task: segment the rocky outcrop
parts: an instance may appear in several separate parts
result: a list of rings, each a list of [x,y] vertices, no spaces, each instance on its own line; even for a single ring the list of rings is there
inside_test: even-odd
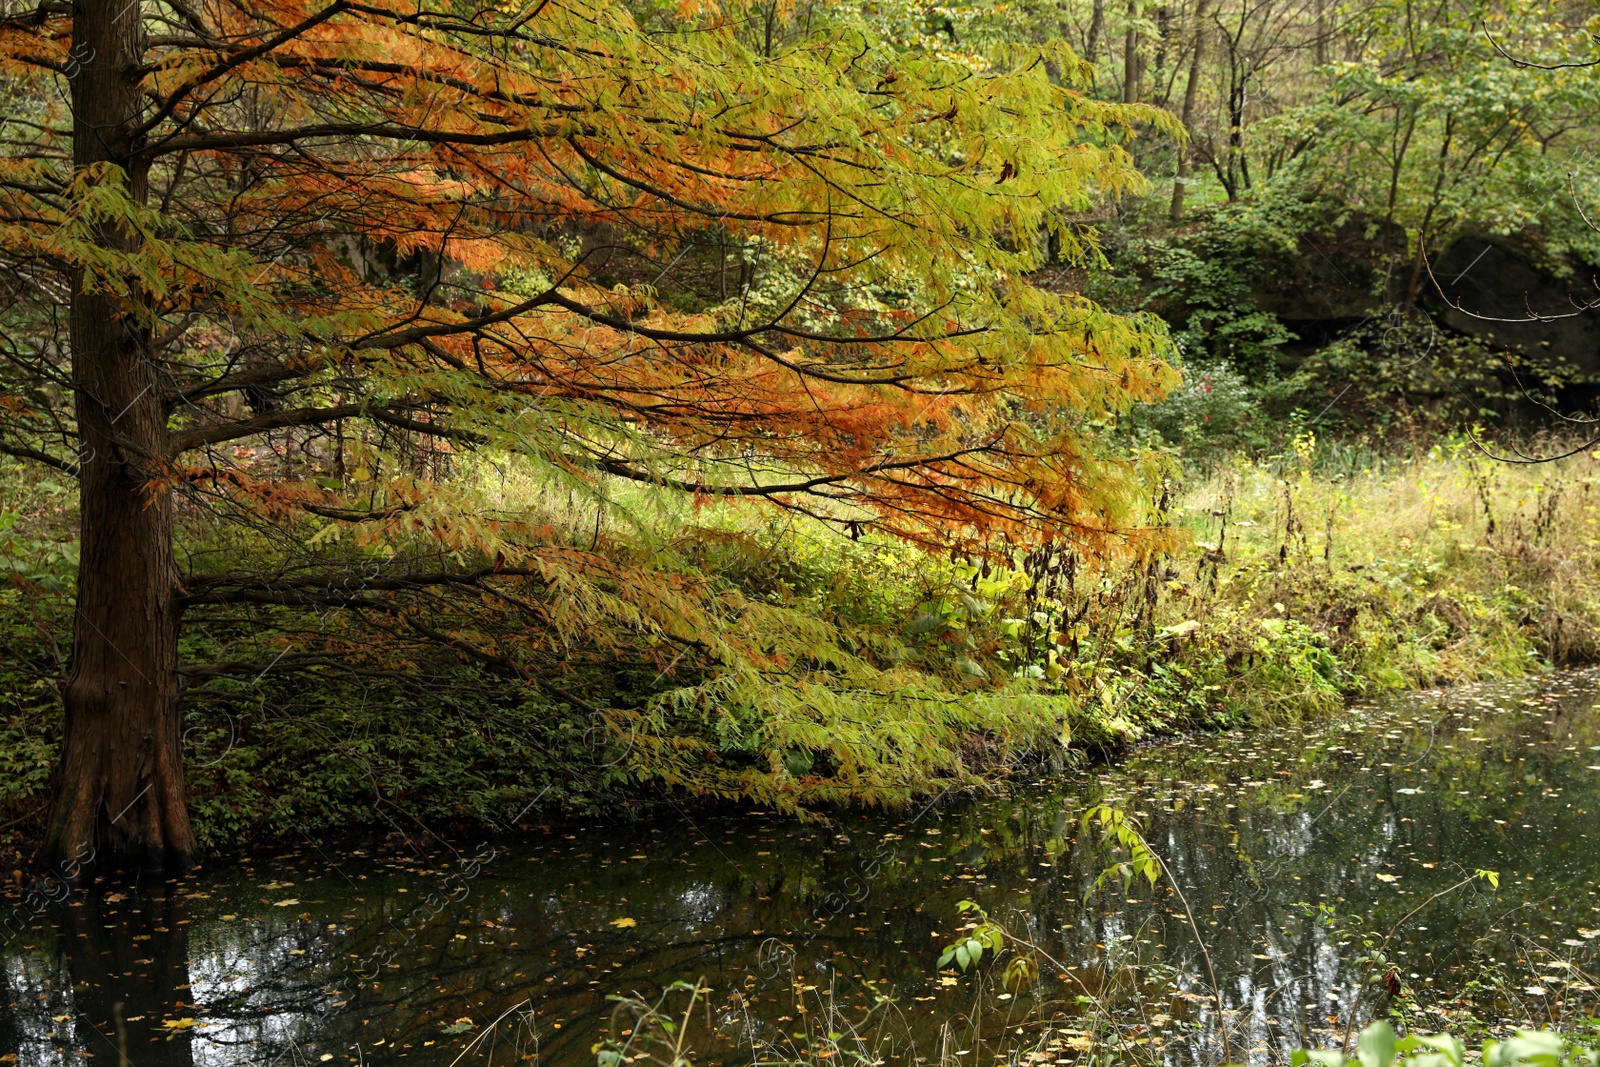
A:
[[[1312,336],[1380,314],[1384,309],[1384,263],[1393,250],[1405,251],[1405,237],[1398,227],[1391,227],[1387,242],[1382,223],[1353,217],[1335,230],[1299,236],[1296,250],[1258,250],[1252,270],[1251,301],[1256,310],[1272,313],[1298,334]]]
[[[1434,282],[1424,275],[1418,301],[1439,324],[1482,341],[1487,348],[1512,350],[1577,379],[1600,378],[1600,272],[1581,263],[1559,272],[1528,245],[1498,236],[1469,234],[1458,238],[1431,262]],[[1302,235],[1295,250],[1251,250],[1255,262],[1249,265],[1250,301],[1255,310],[1272,313],[1294,333],[1314,344],[1366,319],[1386,314],[1411,275],[1405,235],[1397,226],[1387,231],[1374,220],[1352,218],[1335,230]],[[1384,269],[1391,256],[1398,265],[1391,275]]]
[[[1539,261],[1531,252],[1506,239],[1494,236],[1467,235],[1459,238],[1431,263],[1435,284],[1426,280],[1421,303],[1445,326],[1479,338],[1494,347],[1515,350],[1527,355],[1553,359],[1586,373],[1600,373],[1600,308],[1589,309],[1587,305],[1600,300],[1593,269],[1583,267],[1563,277]]]

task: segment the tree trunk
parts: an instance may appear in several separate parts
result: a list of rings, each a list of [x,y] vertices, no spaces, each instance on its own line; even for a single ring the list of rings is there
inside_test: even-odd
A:
[[[1085,59],[1092,64],[1096,61],[1099,48],[1099,42],[1104,26],[1104,0],[1093,0],[1091,19],[1086,44]]]
[[[1138,101],[1139,95],[1140,58],[1138,54],[1138,36],[1135,24],[1138,14],[1138,0],[1130,0],[1128,7],[1129,24],[1125,32],[1124,45],[1124,70],[1123,103],[1133,103]]]
[[[1191,133],[1198,89],[1198,85],[1202,70],[1208,0],[1197,0],[1195,11],[1195,24],[1189,73],[1185,91],[1180,119],[1186,133]],[[1169,214],[1170,220],[1175,223],[1181,221],[1187,180],[1190,172],[1189,163],[1189,147],[1187,143],[1179,145],[1178,154],[1177,174],[1174,184]]]
[[[1225,185],[1230,202],[1238,198],[1240,189],[1248,190],[1251,184],[1248,171],[1248,160],[1243,148],[1242,138],[1245,107],[1247,103],[1250,70],[1239,71],[1237,51],[1232,64],[1232,72],[1228,103],[1229,122],[1227,179]]]
[[[175,871],[188,866],[195,848],[188,816],[177,703],[177,571],[172,549],[172,502],[165,484],[166,416],[150,345],[149,300],[133,281],[79,278],[74,283],[70,314],[73,383],[80,439],[80,555],[71,671],[63,688],[66,726],[44,859],[51,864],[93,851],[95,865]],[[136,156],[141,107],[142,14],[138,0],[74,0],[74,45],[69,65],[74,127],[74,164],[80,183],[125,182],[129,199],[142,206],[148,197],[147,167]],[[121,253],[138,251],[138,236],[115,220],[99,224],[94,238],[102,248]]]
[[[1166,72],[1168,53],[1168,46],[1172,35],[1171,22],[1171,10],[1164,2],[1156,10],[1156,48],[1154,60],[1154,80],[1155,86],[1151,101],[1165,110],[1170,99],[1171,84],[1167,80]],[[1141,70],[1145,69],[1141,63]]]

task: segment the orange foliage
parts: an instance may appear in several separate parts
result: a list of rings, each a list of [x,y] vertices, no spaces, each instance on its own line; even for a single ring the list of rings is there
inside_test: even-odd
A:
[[[977,74],[933,57],[896,55],[845,25],[763,57],[740,40],[737,20],[713,3],[684,4],[693,33],[644,33],[622,5],[550,2],[489,8],[367,0],[204,0],[175,14],[134,1],[146,35],[140,148],[116,170],[72,176],[62,158],[69,132],[50,96],[53,80],[75,77],[77,29],[58,5],[3,24],[0,67],[34,94],[36,148],[8,153],[0,196],[0,251],[137,296],[127,314],[150,332],[172,416],[169,455],[152,458],[152,478],[235,496],[269,515],[410,513],[438,480],[414,471],[408,489],[351,482],[345,448],[516,451],[580,480],[619,477],[708,498],[762,498],[858,531],[870,527],[931,544],[1069,534],[1100,543],[1130,534],[1141,483],[1126,464],[1099,457],[1084,421],[1157,397],[1172,382],[1161,329],[1029,285],[1041,227],[1056,228],[1082,256],[1093,253],[1073,215],[1140,182],[1118,143],[1150,113],[1091,101],[1036,62]],[[224,446],[273,434],[296,442],[305,462],[268,483]],[[104,247],[92,225],[110,218],[141,235],[134,252]],[[42,418],[10,429],[16,439],[45,432]]]

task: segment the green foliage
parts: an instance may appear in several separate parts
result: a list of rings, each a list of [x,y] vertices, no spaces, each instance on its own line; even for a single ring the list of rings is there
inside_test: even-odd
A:
[[[1553,247],[1595,255],[1595,236],[1576,216],[1565,156],[1582,151],[1576,138],[1560,138],[1561,128],[1594,107],[1596,87],[1591,74],[1581,68],[1543,69],[1506,60],[1507,49],[1524,58],[1581,50],[1582,34],[1563,24],[1546,4],[1476,0],[1439,6],[1434,17],[1416,22],[1407,0],[1370,0],[1350,11],[1365,47],[1356,57],[1330,65],[1331,94],[1342,106],[1313,108],[1322,135],[1291,171],[1294,180],[1328,187],[1337,160],[1340,198],[1350,209],[1401,222],[1411,239],[1408,249],[1437,248],[1462,226],[1477,226],[1502,235],[1538,225],[1548,234]],[[1588,193],[1592,174],[1580,179]]]
[[[1218,456],[1237,451],[1250,452],[1269,446],[1282,427],[1269,418],[1263,399],[1269,391],[1253,387],[1247,378],[1224,359],[1186,364],[1182,384],[1160,403],[1143,407],[1130,414],[1130,423],[1137,429],[1150,429],[1166,442],[1180,447],[1186,460],[1199,464]]]
[[[1088,809],[1080,818],[1080,829],[1086,836],[1096,829],[1102,842],[1127,853],[1128,858],[1106,867],[1096,879],[1088,893],[1092,894],[1113,878],[1118,878],[1125,891],[1135,876],[1142,877],[1153,887],[1162,875],[1162,864],[1145,840],[1136,821],[1122,810],[1105,805],[1096,805]]]
[[[564,810],[594,813],[623,802],[625,773],[606,764],[605,729],[585,712],[538,698],[475,666],[439,657],[412,664],[427,684],[401,679],[378,685],[343,678],[336,670],[291,679],[267,677],[255,686],[219,686],[191,697],[186,714],[186,740],[197,834],[210,846],[308,831],[325,833],[374,826],[411,834],[417,826],[505,825],[516,815]]]
[[[1254,228],[1234,225],[1240,219],[1260,217],[1260,210],[1221,209],[1224,214],[1190,236],[1173,238],[1149,237],[1133,241],[1123,255],[1142,265],[1151,282],[1145,293],[1150,307],[1175,325],[1174,337],[1186,361],[1204,365],[1208,361],[1225,361],[1252,374],[1276,374],[1279,349],[1296,338],[1273,314],[1252,309],[1250,299],[1254,267],[1263,234]]]
[[[938,958],[937,967],[943,969],[953,962],[964,972],[981,961],[986,951],[992,957],[998,956],[1004,947],[1005,930],[992,920],[980,905],[970,900],[962,900],[956,905],[958,914],[971,914],[975,921],[965,937],[947,946]]]
[[[61,731],[58,683],[65,666],[64,648],[71,625],[71,607],[65,593],[71,588],[77,565],[76,545],[65,527],[71,503],[70,489],[54,477],[30,478],[16,462],[0,456],[0,647],[6,650],[0,658],[0,823],[20,822],[42,813],[43,795],[52,774]]]
[[[810,813],[841,804],[901,804],[920,794],[1068,764],[1088,749],[1113,749],[1154,731],[1281,723],[1339,708],[1352,693],[1518,674],[1544,663],[1580,664],[1600,650],[1600,576],[1592,562],[1600,536],[1600,479],[1587,456],[1541,470],[1487,466],[1461,441],[1399,460],[1306,435],[1280,456],[1221,464],[1186,488],[1172,486],[1165,520],[1193,534],[1190,547],[1120,562],[1097,560],[1062,544],[951,559],[873,537],[841,538],[800,519],[770,520],[738,508],[673,511],[653,519],[674,536],[634,547],[663,593],[691,579],[707,599],[676,601],[686,614],[671,628],[642,620],[623,639],[586,621],[582,584],[567,585],[559,658],[542,659],[551,689],[530,690],[525,677],[411,637],[385,621],[281,606],[254,621],[216,619],[184,636],[184,659],[214,672],[192,674],[183,712],[199,833],[210,843],[366,826],[499,824],[517,814],[609,811],[671,791]],[[57,690],[70,605],[43,581],[15,578],[0,594],[0,627],[13,654],[0,666],[4,766],[0,822],[40,809],[60,726]],[[11,483],[13,572],[70,574],[69,516],[57,498]],[[495,601],[428,599],[429,619],[459,618],[486,647],[533,650],[522,617],[489,609]],[[584,545],[594,536],[597,514],[582,510],[566,520]],[[600,525],[612,537],[634,503],[621,497]],[[234,553],[268,553],[268,546],[233,543]]]
[[[1086,276],[1087,289],[1109,306],[1152,311],[1171,324],[1187,383],[1210,376],[1228,391],[1238,379],[1252,380],[1260,390],[1283,376],[1284,347],[1297,339],[1275,314],[1255,307],[1255,293],[1272,257],[1296,252],[1305,232],[1324,217],[1319,205],[1288,195],[1269,193],[1247,202],[1223,204],[1203,212],[1182,231],[1156,232],[1137,215],[1107,239],[1107,253],[1114,271]],[[1200,388],[1200,396],[1170,397],[1156,408],[1157,412],[1169,402],[1192,408],[1211,391]],[[1254,443],[1245,438],[1228,439],[1239,427],[1219,426],[1223,438],[1213,448]],[[1183,426],[1183,413],[1153,418],[1164,432]],[[1166,432],[1173,443],[1185,442],[1185,434]],[[1230,402],[1219,396],[1216,402],[1225,407]]]
[[[1466,1046],[1458,1037],[1441,1034],[1411,1034],[1399,1039],[1388,1021],[1380,1020],[1368,1026],[1359,1036],[1357,1056],[1348,1056],[1337,1050],[1296,1050],[1291,1057],[1291,1067],[1358,1067],[1466,1067]],[[1480,1061],[1487,1067],[1591,1067],[1600,1062],[1600,1052],[1577,1043],[1560,1034],[1547,1031],[1518,1030],[1512,1038],[1485,1041]]]

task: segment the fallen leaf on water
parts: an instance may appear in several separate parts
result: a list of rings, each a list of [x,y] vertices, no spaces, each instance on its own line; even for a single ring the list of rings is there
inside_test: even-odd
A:
[[[1379,873],[1374,876],[1380,881],[1387,882],[1394,882],[1397,880],[1397,876],[1385,873]]]
[[[282,907],[290,906],[299,904],[299,900],[296,898],[286,898],[286,899],[275,902],[275,906]]]
[[[171,1030],[184,1030],[191,1029],[199,1025],[198,1020],[192,1017],[183,1018],[163,1021],[162,1025]]]
[[[1547,990],[1541,986],[1534,985],[1532,986],[1525,987],[1523,991],[1530,995],[1543,995],[1547,994]]]
[[[623,917],[611,921],[609,925],[620,929],[637,927],[637,921],[633,918],[627,917]]]

